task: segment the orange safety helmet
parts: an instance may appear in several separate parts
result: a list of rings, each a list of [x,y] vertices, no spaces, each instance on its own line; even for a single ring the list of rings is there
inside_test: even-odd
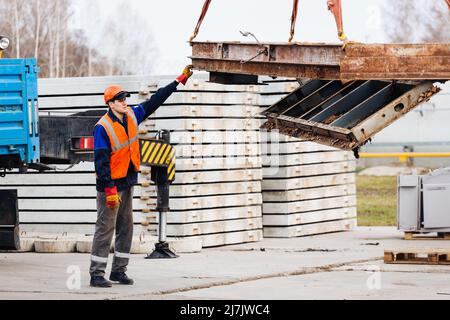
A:
[[[107,88],[104,93],[104,100],[106,105],[108,105],[108,101],[109,102],[113,100],[120,99],[126,97],[130,97],[130,93],[124,90],[123,89],[121,86],[117,85],[112,85]]]

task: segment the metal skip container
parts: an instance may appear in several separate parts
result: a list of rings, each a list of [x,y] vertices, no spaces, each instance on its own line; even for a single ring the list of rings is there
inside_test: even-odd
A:
[[[361,80],[344,83],[338,80],[310,80],[286,97],[267,109],[262,113],[269,120],[261,127],[268,130],[278,130],[283,134],[290,136],[297,137],[345,150],[354,150],[356,155],[359,148],[366,143],[378,132],[400,118],[423,102],[427,101],[440,90],[432,81],[408,82],[369,80]]]

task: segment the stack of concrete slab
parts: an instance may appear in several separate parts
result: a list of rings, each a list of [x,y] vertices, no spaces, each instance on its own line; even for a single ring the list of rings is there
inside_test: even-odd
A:
[[[318,144],[282,135],[275,132],[268,132],[262,131],[263,181],[262,189],[263,197],[263,213],[264,237],[294,237],[348,230],[352,229],[356,224],[356,208],[355,163],[353,154]],[[273,83],[263,89],[262,107],[267,107],[273,104],[297,87],[298,83],[283,82]]]
[[[262,174],[259,125],[260,121],[253,116],[260,112],[258,86],[237,86],[213,84],[193,79],[183,91],[174,95],[141,126],[141,138],[152,138],[158,130],[165,129],[171,131],[171,142],[176,148],[176,179],[170,190],[170,211],[168,215],[167,236],[183,238],[200,238],[204,247],[208,247],[262,240],[261,184]],[[143,169],[140,176],[142,205],[151,231],[156,234],[159,216],[156,210],[156,196],[150,180],[150,170]]]
[[[297,236],[344,230],[355,224],[354,160],[351,154],[308,142],[279,135],[261,132],[259,128],[263,120],[258,115],[260,111],[281,99],[297,87],[299,83],[270,81],[265,86],[239,85],[223,85],[208,83],[206,77],[201,76],[190,80],[187,86],[179,88],[154,115],[140,126],[140,138],[153,138],[159,129],[170,130],[172,143],[176,150],[176,179],[170,190],[170,212],[168,216],[167,235],[171,238],[201,241],[204,247],[240,243],[261,240],[264,231],[266,237]],[[93,234],[96,219],[95,176],[93,163],[82,163],[62,172],[66,166],[58,166],[59,171],[40,173],[33,172],[23,175],[14,172],[2,178],[1,189],[18,189],[21,228],[29,232]],[[106,110],[103,101],[103,90],[112,83],[122,86],[131,93],[128,103],[134,105],[148,98],[159,88],[171,82],[174,77],[125,76],[63,79],[44,79],[39,81],[39,104],[41,113],[64,116],[91,110]],[[158,219],[155,185],[150,181],[150,168],[142,167],[139,176],[139,183],[135,188],[134,207],[135,235],[145,231],[150,237],[156,234]]]

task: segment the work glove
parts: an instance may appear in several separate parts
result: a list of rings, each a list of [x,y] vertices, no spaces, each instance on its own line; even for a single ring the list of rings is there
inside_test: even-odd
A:
[[[184,85],[185,85],[188,79],[192,76],[193,72],[191,69],[193,68],[193,65],[187,65],[183,71],[183,72],[176,80]]]
[[[117,187],[115,186],[110,188],[105,188],[106,200],[106,206],[112,210],[116,209],[118,208],[120,203],[120,199],[117,191]]]

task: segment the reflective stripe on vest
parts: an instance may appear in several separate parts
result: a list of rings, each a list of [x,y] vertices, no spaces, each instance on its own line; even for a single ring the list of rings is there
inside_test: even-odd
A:
[[[112,151],[118,151],[116,150],[120,149],[120,143],[118,138],[113,128],[109,122],[104,118],[101,118],[99,122],[107,131],[108,135],[109,136],[113,138],[114,146],[111,142],[111,147]]]
[[[128,136],[123,126],[119,123],[114,121],[106,114],[99,120],[98,124],[102,126],[106,131],[110,140],[111,148],[110,166],[112,179],[117,179],[126,177],[128,170],[128,166],[130,161],[132,162],[136,171],[138,171],[140,167],[140,157],[138,137],[137,138],[138,123],[133,111],[129,108],[126,115],[127,119]]]
[[[132,119],[137,129],[138,125],[137,119],[133,111],[128,109],[127,112],[128,114]]]

